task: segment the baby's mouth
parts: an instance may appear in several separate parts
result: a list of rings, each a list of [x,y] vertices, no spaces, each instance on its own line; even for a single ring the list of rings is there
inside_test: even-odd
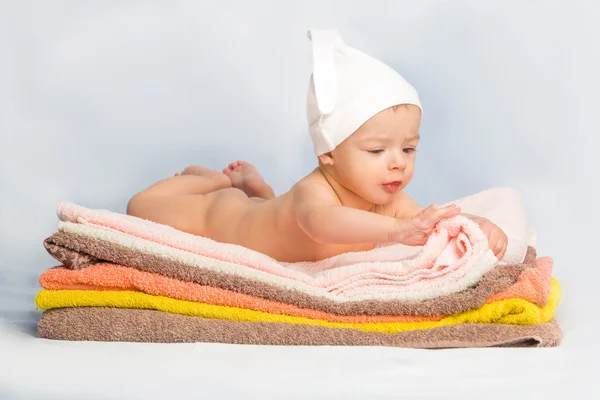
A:
[[[391,192],[395,192],[398,190],[402,183],[402,181],[391,181],[393,182],[384,183],[383,186],[386,191]]]

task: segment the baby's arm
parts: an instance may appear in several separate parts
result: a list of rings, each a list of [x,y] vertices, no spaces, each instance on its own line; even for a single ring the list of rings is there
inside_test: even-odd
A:
[[[334,193],[325,185],[315,182],[305,182],[297,186],[294,195],[294,212],[299,225],[309,237],[319,243],[340,244],[375,243],[391,241],[392,234],[398,230],[400,220],[393,217],[377,214],[366,211],[340,206]]]
[[[422,212],[426,208],[416,203],[410,196],[405,193],[399,193],[398,200],[394,206],[395,210],[395,214],[397,218],[408,218],[413,217]],[[464,216],[470,219],[475,220],[483,218],[481,217],[466,213],[461,213],[458,215]]]
[[[401,191],[396,197],[392,205],[393,212],[395,217],[401,219],[414,217],[425,209],[426,207],[421,206],[414,201],[409,195]]]
[[[461,212],[459,208],[452,205],[441,208],[434,204],[424,209],[415,216],[404,218],[393,217],[342,206],[338,204],[337,198],[330,188],[322,184],[314,182],[306,182],[297,186],[294,195],[294,214],[299,225],[309,237],[319,243],[342,244],[396,242],[411,246],[424,245],[435,226],[440,220],[454,216]]]

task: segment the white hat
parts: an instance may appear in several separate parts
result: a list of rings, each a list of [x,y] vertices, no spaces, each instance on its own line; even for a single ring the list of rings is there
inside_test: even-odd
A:
[[[381,111],[398,104],[413,104],[422,109],[416,90],[401,76],[390,67],[366,54],[344,44],[337,30],[308,30],[308,37],[312,41],[313,71],[310,78],[307,99],[307,118],[316,156],[331,151],[341,143],[369,119]]]

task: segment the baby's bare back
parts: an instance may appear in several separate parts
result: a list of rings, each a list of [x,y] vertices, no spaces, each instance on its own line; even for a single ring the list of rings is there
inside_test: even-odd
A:
[[[266,200],[255,198],[248,198],[241,190],[230,188],[217,191],[206,195],[207,205],[205,216],[205,230],[204,235],[216,241],[240,245],[265,254],[279,261],[286,262],[314,261],[323,259],[347,252],[368,250],[375,247],[375,243],[347,244],[329,244],[317,242],[307,235],[297,222],[294,198],[298,187],[294,186],[289,192],[270,200]]]

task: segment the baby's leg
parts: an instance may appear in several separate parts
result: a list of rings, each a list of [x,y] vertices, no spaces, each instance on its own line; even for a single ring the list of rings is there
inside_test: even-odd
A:
[[[195,167],[194,174],[184,175],[180,174],[160,181],[133,196],[127,207],[127,214],[170,226],[186,232],[202,235],[205,227],[205,211],[210,206],[211,198],[206,198],[206,194],[231,187],[231,179],[225,174],[202,167]]]

